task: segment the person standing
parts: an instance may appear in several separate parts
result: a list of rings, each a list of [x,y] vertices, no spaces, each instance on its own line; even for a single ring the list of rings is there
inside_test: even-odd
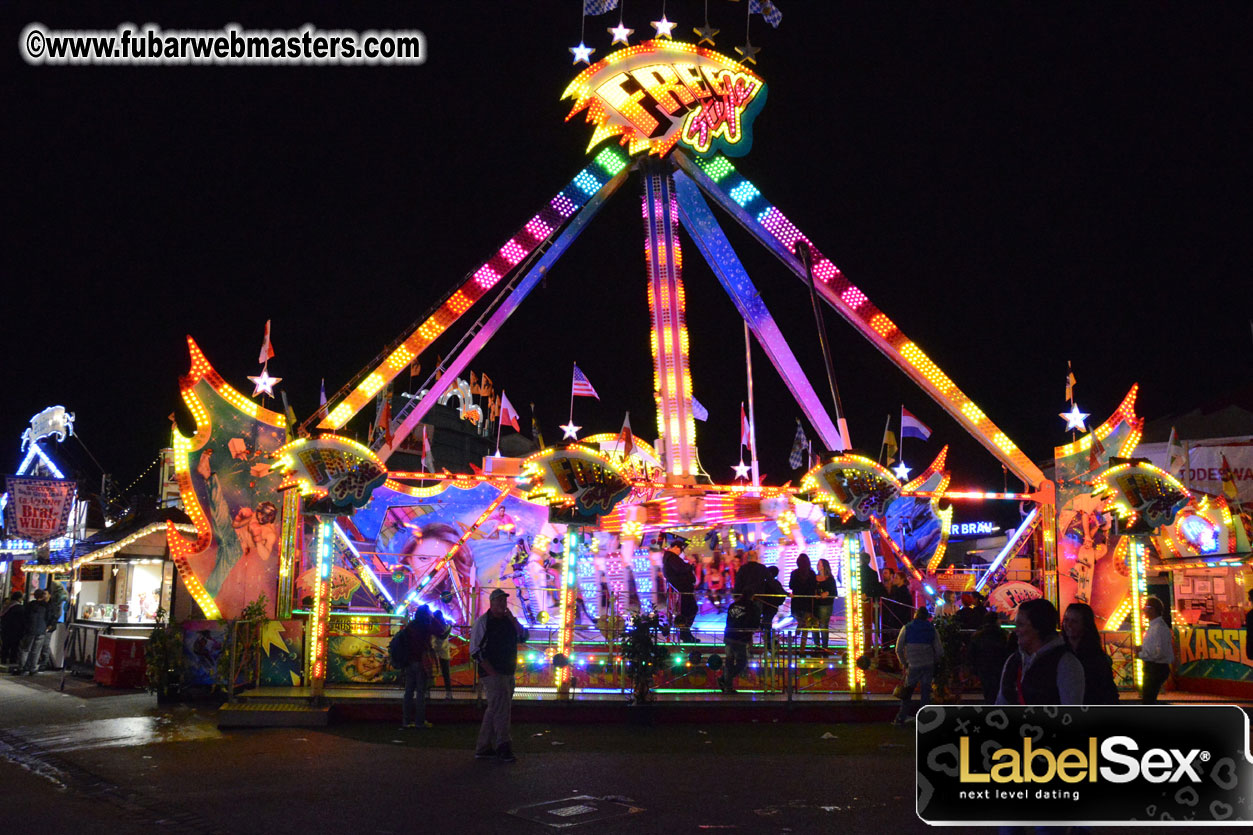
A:
[[[882,642],[880,630],[881,624],[881,613],[880,609],[881,601],[885,591],[878,574],[871,563],[871,555],[863,551],[861,555],[861,563],[859,574],[861,592],[866,598],[865,620],[869,633],[867,647],[878,647]]]
[[[16,665],[21,661],[20,646],[25,629],[24,616],[24,606],[22,602],[22,592],[16,591],[10,595],[9,600],[5,601],[3,609],[0,613],[0,664]]]
[[[431,642],[434,659],[438,662],[441,674],[443,679],[446,698],[452,698],[451,671],[450,667],[451,657],[450,637],[452,626],[445,617],[444,612],[436,611],[432,621],[431,636]]]
[[[476,746],[475,757],[480,759],[495,758],[505,762],[517,761],[512,749],[510,729],[512,695],[514,691],[518,644],[528,641],[529,634],[508,608],[508,593],[501,589],[494,589],[490,596],[489,610],[475,621],[472,629],[470,651],[477,663],[486,702],[486,707]]]
[[[695,594],[695,570],[682,556],[684,543],[675,540],[666,549],[663,555],[663,573],[666,581],[680,597],[679,610],[673,621],[679,630],[680,642],[695,643],[700,641],[690,632],[697,613],[697,604]]]
[[[943,648],[937,631],[930,620],[930,614],[925,606],[919,606],[911,621],[901,628],[895,642],[896,654],[906,673],[898,714],[891,722],[896,725],[901,725],[908,721],[917,710],[912,709],[913,695],[918,685],[922,687],[920,707],[930,702],[932,682],[936,664],[943,654]]]
[[[417,610],[414,617],[404,628],[408,653],[403,673],[405,686],[402,707],[402,728],[433,727],[425,718],[426,693],[429,686],[431,651],[431,613],[428,606],[424,605]]]
[[[1058,614],[1054,605],[1044,597],[1026,601],[1019,605],[1015,618],[1017,650],[1009,656],[1002,671],[997,704],[1052,705],[1083,705],[1085,686],[1083,667],[1058,631]]]
[[[999,690],[1001,674],[1010,650],[1007,638],[1002,629],[997,614],[993,612],[985,612],[983,625],[971,636],[969,653],[971,664],[982,685],[984,697],[984,704],[995,704]]]
[[[802,553],[797,556],[796,567],[791,573],[789,579],[789,588],[792,594],[791,610],[800,631],[799,647],[803,652],[808,632],[814,625],[814,602],[817,590],[817,577],[812,569],[809,555]]]
[[[1119,694],[1113,675],[1111,658],[1103,649],[1093,610],[1087,603],[1073,602],[1067,608],[1062,620],[1062,632],[1069,647],[1083,665],[1085,680],[1084,704],[1088,705],[1119,704]]]
[[[754,599],[760,606],[761,612],[761,628],[763,639],[763,646],[767,652],[773,652],[775,648],[773,630],[774,619],[787,597],[787,592],[778,580],[779,566],[769,566],[770,576]]]
[[[836,589],[835,581],[828,560],[823,558],[818,560],[818,569],[816,573],[816,596],[814,608],[815,618],[815,625],[818,630],[815,642],[816,646],[820,641],[821,649],[824,654],[829,652],[830,622],[834,609]]]
[[[731,694],[736,692],[735,681],[738,675],[746,668],[748,661],[748,651],[751,645],[754,632],[760,620],[760,615],[750,592],[741,591],[728,610],[724,635],[726,658],[723,676],[718,679],[723,693]]]
[[[1146,600],[1142,610],[1149,622],[1138,655],[1145,665],[1142,695],[1142,703],[1157,703],[1159,693],[1169,676],[1174,659],[1171,631],[1164,618],[1164,605],[1158,597],[1150,596]]]
[[[48,594],[46,590],[40,589],[34,592],[33,599],[25,605],[23,612],[25,629],[21,644],[23,655],[22,672],[33,676],[37,670],[43,650],[48,638]]]

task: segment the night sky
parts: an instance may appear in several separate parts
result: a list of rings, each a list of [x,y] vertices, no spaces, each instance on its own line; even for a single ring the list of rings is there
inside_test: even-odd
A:
[[[75,411],[82,440],[123,487],[165,446],[190,333],[229,382],[248,393],[265,321],[272,318],[276,358],[269,363],[301,419],[316,407],[320,379],[333,392],[503,243],[584,165],[591,128],[558,97],[575,72],[567,48],[579,42],[579,2],[6,3],[4,276],[5,348],[0,366],[0,471],[17,467],[19,436],[32,414],[56,403]],[[1073,360],[1081,408],[1104,420],[1135,381],[1142,384],[1139,413],[1154,418],[1187,410],[1249,385],[1253,88],[1253,8],[1246,4],[978,3],[913,4],[779,0],[785,19],[776,31],[754,16],[751,32],[770,97],[754,125],[754,150],[735,164],[1035,460],[1069,439],[1060,420],[1067,360]],[[584,431],[616,431],[628,409],[638,435],[655,437],[638,181],[627,183],[472,367],[488,373],[524,414],[533,401],[548,441],[567,418],[571,362],[578,362],[602,397],[574,404]],[[427,35],[428,63],[409,67],[29,67],[17,55],[18,32],[31,21],[69,30],[151,22],[167,27],[419,28]],[[904,404],[935,430],[931,442],[906,441],[906,461],[918,471],[947,442],[957,485],[1001,489],[1001,466],[829,308],[824,311],[854,445],[876,453],[886,416]],[[744,389],[742,329],[733,307],[686,236],[683,244],[695,393],[712,414],[698,429],[702,464],[717,480],[730,480]],[[809,300],[802,284],[725,217],[725,229],[818,391],[827,390]],[[771,484],[793,476],[785,463],[799,411],[760,350],[754,355],[761,467]],[[719,52],[744,42],[744,2],[709,1]],[[625,19],[639,41],[662,11],[662,0],[625,0]],[[702,0],[670,0],[665,10],[685,36],[702,20]],[[587,19],[586,41],[604,57],[618,13]]]

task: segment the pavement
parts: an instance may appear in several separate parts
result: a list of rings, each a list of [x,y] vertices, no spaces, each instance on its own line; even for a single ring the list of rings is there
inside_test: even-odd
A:
[[[392,722],[351,722],[320,729],[217,730],[214,708],[192,705],[158,706],[152,695],[107,690],[71,678],[61,693],[59,674],[46,673],[32,678],[0,676],[0,812],[7,820],[39,820],[39,832],[177,833],[406,833],[428,828],[451,833],[541,833],[559,830],[511,813],[554,800],[539,816],[558,824],[604,817],[569,829],[593,833],[828,832],[907,833],[927,830],[914,814],[914,732],[881,722],[833,724],[778,721],[643,727],[621,724],[515,724],[516,764],[472,759],[477,725],[473,722],[446,723],[427,730],[401,730]]]

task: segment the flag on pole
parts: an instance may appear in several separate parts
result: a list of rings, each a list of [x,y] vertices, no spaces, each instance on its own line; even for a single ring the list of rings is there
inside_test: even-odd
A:
[[[410,377],[411,379],[418,376],[421,369],[421,364],[416,357],[410,366]]]
[[[535,414],[533,402],[530,405],[532,414],[531,423],[532,427],[533,439],[541,450],[544,448],[544,443]]]
[[[622,454],[624,458],[628,457],[634,450],[633,435],[629,420],[629,412],[627,412],[619,435],[618,440]]]
[[[518,414],[508,399],[504,391],[502,389],[499,408],[499,422],[502,424],[507,424],[511,426],[515,432],[520,432],[520,427],[518,421]]]
[[[1176,429],[1172,426],[1167,448],[1168,458],[1168,472],[1177,477],[1181,477],[1183,472],[1187,465],[1187,459],[1184,451],[1178,439]]]
[[[599,399],[598,395],[583,372],[575,365],[573,369],[572,392],[572,396],[587,396]]]
[[[583,7],[583,11],[585,15],[594,16],[606,13],[617,8],[619,4],[619,0],[584,0]]]
[[[791,469],[800,469],[805,462],[805,454],[807,446],[807,439],[802,424],[798,418],[796,434],[788,461]]]
[[[322,377],[320,388],[320,394],[319,407],[324,407],[327,403],[327,398],[325,390],[325,381]]]
[[[424,472],[433,472],[434,470],[432,453],[430,440],[427,427],[423,425],[422,448],[422,458],[421,462]]]
[[[929,439],[932,430],[924,424],[915,416],[902,406],[901,411],[901,440],[911,437],[923,440]]]
[[[893,461],[896,457],[899,446],[895,435],[889,428],[885,428],[885,432],[882,441],[882,445],[887,453],[886,460],[889,462]]]
[[[483,396],[491,397],[494,393],[494,384],[485,373],[480,376],[480,391]]]
[[[376,409],[377,415],[377,430],[382,433],[386,444],[390,445],[392,441],[391,424],[391,392],[390,385],[387,385],[380,394],[380,398],[378,402],[382,404]]]
[[[1070,361],[1068,361],[1068,372],[1067,377],[1065,399],[1073,404],[1073,388],[1076,383],[1077,382],[1072,370]]]
[[[264,337],[259,356],[259,363],[264,364],[268,362],[268,359],[273,358],[275,354],[271,341],[271,320],[267,320],[265,326]]]
[[[775,4],[769,0],[749,0],[749,13],[761,14],[766,21],[774,28],[778,28],[781,22],[782,16],[781,12]]]
[[[741,426],[741,434],[740,443],[741,447],[746,447],[750,445],[750,425],[746,416],[743,401],[740,408]]]
[[[482,393],[480,389],[477,377],[475,372],[471,371],[469,377],[469,387],[471,395],[481,395]]]
[[[708,420],[709,414],[706,408],[693,396],[691,399],[692,412],[695,419],[703,422]]]

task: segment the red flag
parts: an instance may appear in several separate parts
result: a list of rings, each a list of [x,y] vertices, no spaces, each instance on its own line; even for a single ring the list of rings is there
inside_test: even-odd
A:
[[[518,421],[518,415],[515,409],[509,401],[503,390],[502,390],[500,402],[500,412],[499,419],[502,424],[508,424],[513,428],[515,432],[520,432],[520,427]]]
[[[740,443],[742,447],[750,446],[750,428],[748,420],[745,413],[743,401],[740,408],[741,425],[741,438]]]
[[[430,440],[428,434],[426,426],[423,426],[422,449],[422,466],[424,471],[434,471]]]
[[[265,364],[271,358],[275,356],[271,341],[271,320],[266,320],[264,337],[259,356],[259,363]]]
[[[627,412],[618,439],[618,441],[621,446],[621,452],[624,458],[630,455],[634,450],[633,435],[629,420],[629,412]]]

